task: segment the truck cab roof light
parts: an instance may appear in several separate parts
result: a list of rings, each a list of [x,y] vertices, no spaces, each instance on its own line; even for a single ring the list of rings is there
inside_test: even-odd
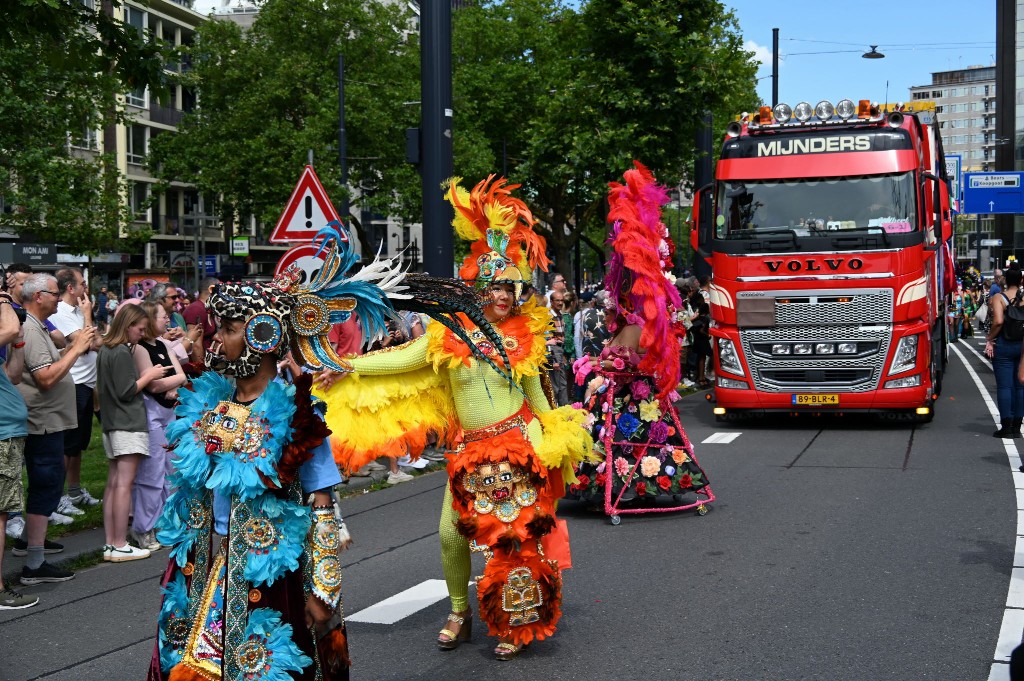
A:
[[[759,108],[758,121],[760,125],[769,125],[773,123],[772,114],[772,108],[766,105]]]
[[[859,100],[857,107],[857,117],[860,119],[867,119],[871,117],[871,109],[870,100],[864,99]]]
[[[775,119],[781,124],[787,123],[793,117],[793,110],[788,104],[782,103],[778,103],[773,110]]]
[[[833,105],[828,100],[822,100],[815,106],[815,114],[820,121],[828,121],[833,117],[835,110]]]
[[[836,114],[844,121],[848,120],[857,114],[857,108],[853,101],[849,99],[842,99],[836,106]]]
[[[808,102],[800,102],[794,107],[793,112],[794,117],[799,121],[803,123],[809,120],[813,114],[813,110],[811,106]]]

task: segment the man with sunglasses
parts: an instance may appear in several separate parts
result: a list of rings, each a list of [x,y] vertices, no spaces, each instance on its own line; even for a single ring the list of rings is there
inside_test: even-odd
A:
[[[58,507],[63,492],[65,475],[64,450],[65,432],[77,428],[76,397],[75,383],[70,373],[72,367],[92,346],[96,329],[90,326],[77,332],[62,356],[54,344],[43,322],[56,312],[61,293],[54,276],[46,274],[31,274],[25,279],[21,289],[22,304],[27,314],[23,329],[23,340],[10,347],[24,351],[24,367],[18,388],[28,408],[28,433],[24,450],[28,481],[24,542],[15,542],[15,553],[25,550],[27,556],[20,580],[23,585],[66,581],[74,578],[74,573],[46,563],[43,554],[61,552],[64,546],[45,540],[48,518]]]

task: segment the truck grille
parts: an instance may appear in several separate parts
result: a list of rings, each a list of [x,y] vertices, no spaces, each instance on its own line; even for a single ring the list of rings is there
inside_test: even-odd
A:
[[[893,310],[893,294],[891,288],[859,291],[785,292],[773,291],[775,328],[750,328],[740,322],[740,340],[756,389],[766,392],[826,391],[847,392],[866,392],[878,388],[891,340],[891,326]],[[794,355],[772,356],[771,344],[801,342],[857,343],[856,355]],[[840,302],[839,298],[847,298],[849,302]]]

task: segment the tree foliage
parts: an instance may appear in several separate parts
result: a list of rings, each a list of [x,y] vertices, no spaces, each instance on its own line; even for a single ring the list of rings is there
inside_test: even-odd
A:
[[[270,0],[263,5],[250,31],[243,33],[235,24],[215,20],[201,24],[191,56],[193,67],[183,78],[200,92],[200,108],[185,117],[177,134],[160,136],[151,146],[150,163],[159,178],[193,183],[201,192],[224,201],[226,212],[275,224],[307,159],[308,149],[313,151],[316,170],[337,206],[343,193],[338,155],[338,55],[344,55],[347,147],[349,183],[361,193],[360,207],[412,217],[420,209],[414,168],[405,163],[404,128],[415,126],[419,109],[409,105],[419,99],[418,43],[405,32],[410,17],[399,4],[341,0],[315,4],[302,0]],[[359,233],[364,250],[371,245],[365,234]]]
[[[124,185],[111,156],[74,152],[69,141],[82,137],[85,130],[97,130],[118,121],[117,95],[142,86],[159,91],[162,62],[160,46],[103,12],[72,0],[14,0],[0,4],[0,194],[7,209],[0,216],[0,226],[44,240],[63,244],[70,253],[94,253],[117,242],[121,226],[130,219]],[[145,241],[149,234],[134,234],[136,240]]]
[[[456,12],[455,67],[456,139],[485,140],[496,168],[504,157],[510,178],[522,183],[556,258],[556,267],[567,268],[569,250],[590,226],[592,243],[603,241],[606,183],[619,178],[636,158],[652,168],[661,183],[673,188],[689,175],[695,155],[694,138],[704,111],[711,111],[719,121],[756,103],[753,56],[742,49],[742,37],[733,16],[720,3],[703,0],[589,0],[578,12],[552,0],[512,0],[486,3]]]

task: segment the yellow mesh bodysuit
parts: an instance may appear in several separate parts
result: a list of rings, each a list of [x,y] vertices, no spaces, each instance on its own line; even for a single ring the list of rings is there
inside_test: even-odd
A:
[[[546,309],[527,303],[521,313],[498,324],[511,365],[511,371],[522,393],[486,364],[472,357],[466,344],[437,322],[430,325],[426,334],[411,343],[350,359],[355,373],[335,383],[325,394],[335,456],[340,466],[351,471],[374,457],[408,448],[415,455],[422,451],[426,434],[434,431],[455,450],[449,455],[448,471],[451,482],[446,491],[440,526],[443,567],[454,611],[466,610],[470,547],[488,558],[483,576],[477,581],[481,615],[492,634],[524,643],[551,635],[560,614],[561,584],[557,561],[546,558],[544,548],[555,525],[554,505],[564,492],[565,479],[574,480],[571,466],[590,453],[593,444],[583,426],[585,412],[567,406],[552,410],[539,382],[544,360],[544,335],[549,319]],[[502,361],[469,320],[462,320],[477,346],[498,363]]]

